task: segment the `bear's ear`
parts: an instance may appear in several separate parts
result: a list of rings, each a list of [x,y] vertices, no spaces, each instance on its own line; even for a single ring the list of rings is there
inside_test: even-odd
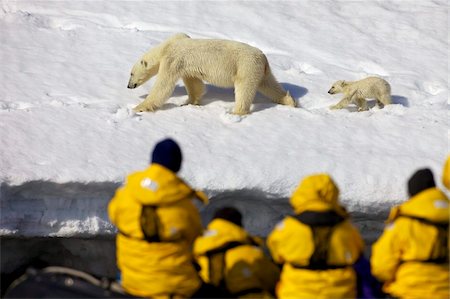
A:
[[[143,67],[146,68],[147,68],[148,64],[147,61],[143,60],[141,60],[141,65],[145,66]]]
[[[348,84],[344,81],[341,81],[341,85],[340,83],[341,87],[347,86],[346,85]]]

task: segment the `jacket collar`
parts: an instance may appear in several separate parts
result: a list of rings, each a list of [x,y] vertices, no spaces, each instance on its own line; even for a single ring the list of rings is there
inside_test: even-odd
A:
[[[158,204],[167,204],[191,197],[197,197],[204,202],[207,202],[207,196],[201,192],[194,190],[189,186],[172,171],[159,164],[152,164],[146,169],[140,172],[136,172],[128,177],[127,182],[130,186],[129,190],[132,194],[140,203],[145,205]]]
[[[234,243],[251,244],[250,237],[246,231],[241,227],[231,222],[227,221],[223,219],[213,219],[210,223],[204,233],[203,236],[197,239],[194,246],[194,251],[198,254],[202,254],[209,251],[219,248],[229,243]]]
[[[322,212],[308,211],[303,212],[300,214],[295,216],[296,219],[305,224],[312,227],[331,227],[336,225],[342,222],[347,218],[340,215],[336,212],[331,210],[331,211]]]
[[[429,188],[417,194],[399,206],[394,207],[389,215],[388,222],[394,221],[397,217],[404,216],[409,216],[428,220],[432,222],[443,223],[449,223],[449,200],[442,191],[436,188]]]

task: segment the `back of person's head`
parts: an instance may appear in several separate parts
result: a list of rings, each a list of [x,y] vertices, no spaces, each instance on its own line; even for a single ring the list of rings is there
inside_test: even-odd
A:
[[[223,207],[215,212],[213,219],[218,219],[218,218],[226,220],[235,224],[242,227],[242,215],[236,208],[232,207]]]
[[[169,169],[175,173],[179,171],[181,167],[182,157],[181,149],[175,141],[169,138],[167,138],[157,143],[152,153],[151,162],[161,165]]]
[[[422,169],[420,169],[415,172],[410,178],[408,181],[408,192],[411,197],[427,189],[432,188],[436,186],[435,183],[433,175],[430,169],[426,168]]]

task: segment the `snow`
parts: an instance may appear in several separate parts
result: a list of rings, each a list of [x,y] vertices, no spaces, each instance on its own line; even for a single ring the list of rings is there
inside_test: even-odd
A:
[[[442,0],[406,1],[395,0],[373,1],[139,1],[13,1],[3,0],[0,12],[1,65],[0,92],[0,181],[1,208],[0,237],[66,237],[111,236],[116,232],[107,219],[106,205],[127,174],[147,167],[152,147],[165,136],[175,138],[183,149],[184,161],[180,176],[194,187],[205,191],[212,199],[210,207],[201,208],[205,222],[217,205],[234,204],[244,211],[246,227],[253,233],[265,235],[282,216],[290,212],[287,199],[304,176],[324,171],[332,175],[341,190],[341,200],[353,214],[380,222],[391,205],[406,199],[405,181],[418,167],[431,167],[439,181],[443,163],[448,152],[448,60],[448,3]],[[184,32],[195,38],[217,38],[238,40],[259,48],[266,54],[276,77],[298,102],[300,109],[276,105],[258,94],[249,115],[241,117],[230,114],[234,104],[233,90],[209,86],[201,106],[180,106],[188,99],[181,81],[170,99],[163,108],[153,113],[134,114],[131,109],[145,98],[154,80],[134,90],[126,89],[131,67],[143,53],[176,32]],[[342,97],[326,94],[335,80],[357,80],[371,75],[382,77],[391,84],[394,104],[381,109],[375,107],[366,112],[357,112],[355,107],[337,111],[327,109]]]

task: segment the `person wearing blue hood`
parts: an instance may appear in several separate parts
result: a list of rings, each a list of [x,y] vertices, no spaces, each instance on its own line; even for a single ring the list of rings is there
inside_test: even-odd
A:
[[[132,173],[128,176],[124,185],[117,190],[108,207],[108,212],[111,222],[117,227],[118,231],[116,242],[117,248],[117,264],[121,274],[121,284],[126,291],[135,296],[157,298],[184,298],[192,296],[200,288],[202,283],[193,264],[192,245],[196,237],[200,236],[203,230],[200,215],[192,200],[196,198],[207,204],[208,199],[204,193],[195,190],[176,175],[182,164],[182,153],[177,143],[171,139],[164,139],[155,146],[151,156],[151,165],[145,170]]]

